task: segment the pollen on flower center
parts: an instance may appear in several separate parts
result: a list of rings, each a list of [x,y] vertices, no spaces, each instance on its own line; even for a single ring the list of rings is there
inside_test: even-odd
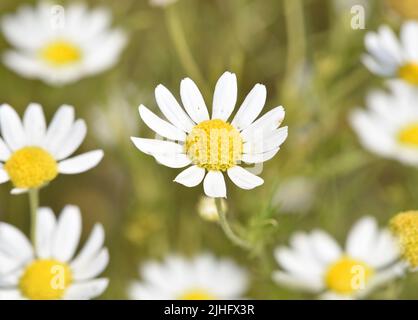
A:
[[[180,300],[216,300],[217,298],[212,294],[206,290],[200,289],[195,289],[188,291],[180,296],[179,299]]]
[[[328,288],[333,291],[339,294],[343,294],[347,295],[352,294],[358,290],[364,288],[367,282],[374,272],[372,268],[363,262],[347,257],[342,257],[331,265],[325,275],[325,282]]]
[[[187,137],[185,145],[185,151],[195,165],[208,170],[221,171],[225,171],[234,166],[241,160],[243,148],[243,140],[238,130],[230,124],[224,121],[217,119],[204,121],[195,126]]]
[[[80,49],[76,46],[66,41],[59,40],[51,43],[47,45],[41,50],[40,54],[43,59],[50,64],[57,67],[63,66],[80,61],[82,54]]]
[[[398,74],[400,78],[401,78],[407,82],[414,85],[418,85],[418,63],[408,63],[399,68]]]
[[[409,125],[399,131],[398,135],[398,139],[402,144],[409,145],[414,147],[418,147],[418,123],[414,123],[414,124]]]
[[[19,287],[23,295],[27,298],[34,300],[49,300],[60,299],[64,296],[65,291],[72,282],[72,274],[70,268],[67,264],[59,262],[55,260],[37,260],[28,265],[20,279],[19,283]]]
[[[57,162],[55,160],[47,151],[39,147],[25,147],[12,154],[12,155],[5,164],[4,168],[7,172],[11,180],[16,188],[36,188],[42,186],[42,185],[51,181],[57,176],[58,172]]]
[[[403,257],[408,261],[410,265],[414,268],[418,267],[418,211],[409,211],[397,214],[390,222],[390,226],[392,231],[399,241]]]

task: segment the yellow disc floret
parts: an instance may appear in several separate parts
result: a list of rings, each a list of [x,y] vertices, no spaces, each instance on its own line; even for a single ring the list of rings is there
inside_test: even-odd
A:
[[[390,222],[390,227],[392,231],[399,241],[403,257],[413,268],[418,268],[418,211],[409,211],[397,214]]]
[[[216,300],[217,298],[212,294],[206,290],[198,289],[195,289],[188,291],[180,296],[178,299],[179,300]]]
[[[346,295],[350,295],[361,289],[365,289],[364,288],[367,282],[374,272],[372,268],[363,262],[344,256],[330,266],[327,271],[325,275],[325,282],[328,288],[329,289],[339,294]]]
[[[12,155],[5,164],[4,168],[7,172],[11,180],[16,188],[37,188],[54,179],[58,173],[58,168],[56,160],[45,150],[39,147],[25,147],[12,154]]]
[[[66,41],[59,40],[51,43],[47,45],[41,50],[40,54],[42,59],[53,66],[58,67],[65,66],[69,64],[75,63],[81,60],[82,54],[80,49],[76,46],[71,43]]]
[[[399,131],[398,136],[398,140],[403,144],[408,145],[414,147],[418,147],[418,123],[414,123],[405,127],[401,130]]]
[[[61,299],[64,295],[65,291],[72,282],[72,274],[68,265],[54,260],[37,260],[28,265],[20,279],[19,286],[21,292],[26,298],[34,300],[52,300]]]
[[[418,63],[407,63],[399,69],[398,73],[399,77],[403,79],[405,81],[413,85],[418,85]]]
[[[241,160],[243,148],[243,141],[239,131],[230,124],[224,121],[217,119],[204,121],[195,126],[187,137],[185,145],[185,150],[187,154],[192,160],[195,165],[208,170],[221,171],[225,171],[234,166]]]

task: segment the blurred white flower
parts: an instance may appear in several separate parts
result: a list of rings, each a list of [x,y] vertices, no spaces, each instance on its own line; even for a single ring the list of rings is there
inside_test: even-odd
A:
[[[314,182],[309,179],[305,177],[293,177],[280,184],[280,185],[273,198],[272,202],[273,206],[277,207],[280,213],[304,213],[310,210],[315,197],[314,195],[315,191],[315,186]]]
[[[149,2],[151,6],[160,7],[165,7],[174,3],[178,1],[179,0],[150,0]]]
[[[398,241],[403,258],[406,263],[408,268],[412,271],[418,272],[418,211],[410,211],[406,212],[401,212],[391,219],[390,224],[391,229]]]
[[[188,259],[178,256],[168,256],[163,263],[155,262],[148,262],[141,268],[140,272],[143,282],[134,282],[131,286],[129,293],[131,299],[168,300],[207,300],[236,299],[241,298],[246,291],[248,286],[248,280],[246,272],[229,259],[223,259],[219,260],[210,254],[203,254],[192,259]]]
[[[326,233],[320,230],[316,230],[309,233],[298,232],[290,238],[290,248],[280,247],[275,250],[275,258],[283,270],[274,272],[273,279],[278,283],[291,288],[316,294],[325,299],[350,299],[363,298],[376,288],[383,285],[404,274],[404,265],[396,262],[400,256],[396,241],[387,229],[379,229],[374,217],[364,217],[354,225],[347,238],[345,249],[341,249],[337,242]]]
[[[226,186],[223,172],[239,187],[245,189],[252,189],[263,184],[264,180],[240,166],[241,162],[252,164],[259,164],[272,158],[279,150],[282,143],[287,139],[288,127],[279,128],[285,114],[283,107],[276,107],[255,121],[263,109],[266,99],[266,87],[257,83],[247,96],[233,119],[231,123],[227,122],[235,107],[237,96],[237,82],[236,75],[226,71],[219,79],[214,92],[212,114],[211,118],[202,96],[196,84],[189,78],[183,79],[180,86],[180,94],[186,113],[171,92],[162,85],[157,86],[155,93],[157,103],[160,109],[169,122],[161,119],[144,106],[140,104],[139,111],[142,120],[159,135],[172,141],[138,138],[132,137],[132,141],[139,150],[154,157],[160,163],[171,168],[183,168],[192,164],[173,180],[188,187],[195,187],[203,181],[204,192],[207,196],[219,198],[226,197]]]
[[[381,76],[393,78],[399,78],[413,85],[418,85],[418,48],[417,44],[418,32],[418,22],[410,21],[404,23],[401,28],[400,39],[398,40],[394,32],[387,26],[381,26],[377,32],[370,32],[366,34],[365,40],[365,44],[368,54],[363,56],[363,62],[370,71]]]
[[[22,122],[14,109],[6,104],[0,105],[0,122],[2,137],[0,141],[0,184],[11,180],[14,186],[12,193],[21,193],[33,188],[39,188],[56,178],[58,174],[77,174],[88,170],[96,166],[101,160],[103,156],[103,150],[91,151],[68,159],[78,148],[85,138],[87,129],[83,119],[75,120],[74,110],[73,106],[63,105],[57,110],[49,126],[47,127],[41,104],[32,103],[27,107]]]
[[[23,233],[10,224],[0,223],[0,299],[30,299],[34,300],[59,299],[89,299],[101,295],[108,285],[108,279],[102,278],[94,279],[106,268],[109,258],[107,249],[103,247],[104,239],[104,230],[100,224],[95,225],[87,242],[78,255],[74,257],[81,236],[81,215],[77,206],[66,206],[57,220],[50,208],[40,208],[37,215],[35,243],[33,247]]]
[[[350,116],[350,121],[362,144],[365,148],[378,155],[383,157],[397,160],[406,165],[418,166],[418,89],[398,81],[393,81],[389,83],[391,93],[380,91],[369,94],[367,98],[367,106],[369,110],[355,110]]]
[[[77,81],[83,77],[99,73],[113,66],[117,61],[126,41],[124,33],[120,30],[109,28],[111,21],[111,13],[105,9],[97,9],[89,11],[85,5],[80,3],[70,5],[66,8],[41,1],[37,7],[22,6],[16,14],[5,16],[1,22],[2,30],[6,38],[14,48],[3,55],[3,62],[12,70],[24,77],[40,79],[51,85],[61,85]]]
[[[215,199],[210,197],[202,196],[199,201],[198,206],[198,212],[201,217],[205,220],[213,222],[215,222],[219,220],[219,214],[216,206]],[[227,212],[227,203],[222,198],[221,204],[223,208],[224,211]]]

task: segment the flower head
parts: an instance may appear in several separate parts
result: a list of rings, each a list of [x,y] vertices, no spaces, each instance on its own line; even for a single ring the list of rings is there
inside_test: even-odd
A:
[[[14,186],[12,193],[19,193],[31,189],[40,188],[54,179],[59,173],[66,174],[74,174],[86,171],[94,167],[101,161],[104,153],[100,150],[91,151],[75,157],[66,159],[75,152],[84,140],[87,129],[84,120],[74,118],[74,110],[72,106],[64,105],[59,108],[47,128],[44,115],[41,105],[32,102],[27,108],[22,122],[14,109],[6,104],[0,105],[0,122],[2,137],[0,141],[0,184],[10,180]]]
[[[395,240],[387,229],[379,230],[376,221],[370,217],[365,217],[358,221],[349,233],[344,250],[325,232],[318,230],[307,233],[297,232],[290,240],[291,247],[278,247],[275,252],[276,259],[283,269],[274,273],[273,277],[278,283],[293,288],[317,294],[326,299],[344,299],[361,298],[365,296],[375,288],[390,281],[390,280],[403,274],[403,265],[393,263],[399,258],[398,248]]]
[[[408,165],[418,166],[418,90],[415,88],[398,81],[390,82],[390,93],[380,92],[374,92],[369,95],[367,101],[368,111],[356,110],[351,114],[350,121],[362,144],[365,148],[376,154],[386,158],[394,159]]]
[[[66,206],[57,220],[51,209],[47,208],[40,208],[37,214],[35,243],[33,247],[23,233],[11,225],[0,222],[0,299],[31,299],[35,300],[62,299],[89,299],[101,295],[108,285],[108,280],[104,278],[94,279],[106,268],[109,258],[107,249],[103,247],[104,239],[104,230],[100,224],[95,225],[85,245],[74,258],[81,234],[81,215],[79,209],[74,206]]]
[[[1,22],[2,31],[14,49],[6,52],[3,57],[3,62],[11,69],[22,76],[28,78],[38,78],[51,85],[60,85],[74,82],[83,77],[99,73],[113,66],[116,62],[126,42],[125,34],[121,31],[109,29],[111,14],[106,9],[97,9],[89,11],[84,4],[72,4],[65,8],[60,6],[49,4],[45,2],[40,2],[37,7],[22,6],[16,14],[5,16]]]
[[[231,261],[227,259],[218,260],[212,254],[203,254],[191,259],[187,259],[180,256],[168,256],[163,263],[153,262],[148,262],[142,267],[140,271],[143,281],[133,283],[130,290],[130,296],[132,299],[186,300],[209,300],[236,299],[241,297],[247,289],[248,284],[248,280],[246,272]]]
[[[284,111],[282,107],[276,107],[255,121],[263,109],[266,98],[266,88],[258,83],[247,96],[232,121],[228,121],[235,107],[237,96],[237,85],[235,73],[225,72],[217,82],[214,94],[212,116],[209,118],[209,113],[200,91],[192,80],[188,78],[182,80],[180,87],[180,93],[185,111],[180,105],[172,94],[162,85],[157,86],[155,93],[157,103],[160,109],[169,122],[158,117],[143,105],[139,107],[140,116],[147,125],[159,135],[172,141],[167,141],[155,139],[132,138],[133,142],[138,149],[145,153],[153,156],[161,164],[174,168],[181,168],[191,165],[177,176],[174,181],[189,187],[197,186],[203,181],[204,193],[210,197],[226,197],[226,187],[224,177],[225,172],[238,187],[245,189],[252,189],[264,183],[262,179],[240,166],[242,162],[249,164],[259,164],[272,158],[279,150],[281,145],[287,138],[287,127],[279,128],[284,116]]]

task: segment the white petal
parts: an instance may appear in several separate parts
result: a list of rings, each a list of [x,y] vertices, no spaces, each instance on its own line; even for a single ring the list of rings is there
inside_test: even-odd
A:
[[[245,169],[239,166],[235,166],[227,170],[227,173],[230,179],[239,187],[243,189],[249,190],[261,185],[265,182],[264,181],[263,179],[251,173]]]
[[[281,128],[280,128],[273,131],[266,137],[261,136],[256,139],[253,139],[257,137],[252,137],[252,140],[249,140],[243,144],[243,152],[249,154],[257,154],[266,153],[272,151],[277,150],[283,142],[287,139],[288,135],[288,127],[286,126]]]
[[[41,105],[36,103],[31,103],[26,110],[23,119],[23,123],[26,134],[27,144],[30,145],[40,145],[45,137],[46,131],[46,125],[44,113]]]
[[[0,252],[0,288],[1,286],[1,280],[4,274],[6,274],[13,271],[14,270],[22,264],[22,261],[20,261],[14,257],[7,255],[1,251]]]
[[[223,174],[219,171],[209,171],[206,176],[204,180],[204,191],[207,196],[215,198],[221,197],[226,198],[226,186]]]
[[[336,241],[323,231],[319,230],[316,230],[311,233],[310,238],[312,247],[315,253],[315,256],[319,258],[319,260],[325,264],[331,263],[339,258],[342,254],[341,249]]]
[[[155,155],[154,156],[154,157],[158,163],[171,168],[183,168],[191,164],[192,161],[184,154],[173,154],[168,156],[159,154]]]
[[[260,163],[265,162],[273,158],[277,153],[280,149],[280,146],[279,148],[269,151],[262,153],[244,153],[242,156],[242,161],[246,162],[247,163]]]
[[[105,235],[103,227],[101,224],[96,224],[93,229],[86,243],[79,253],[74,259],[71,263],[71,267],[75,269],[91,260],[97,255],[99,251],[102,247],[104,242]]]
[[[194,125],[192,121],[189,117],[181,107],[176,100],[169,90],[162,85],[158,85],[155,90],[155,97],[158,105],[160,109],[164,115],[173,125],[182,130],[186,132],[190,132]]]
[[[4,162],[8,160],[11,154],[10,150],[9,149],[1,137],[0,139],[0,161],[4,161]]]
[[[38,258],[45,259],[50,258],[52,254],[52,250],[55,230],[56,226],[56,221],[55,216],[53,212],[50,208],[40,208],[37,213],[36,232],[35,252]]]
[[[196,186],[201,183],[205,175],[205,169],[201,168],[197,166],[191,166],[180,173],[174,180],[174,182],[176,182],[188,187],[192,187]]]
[[[286,247],[279,247],[274,251],[274,255],[277,261],[282,267],[283,269],[292,274],[303,277],[309,276],[312,277],[321,277],[323,270],[323,266],[315,259],[312,256],[302,255],[297,252]]]
[[[238,130],[242,130],[248,127],[258,116],[262,110],[264,106],[266,101],[267,92],[265,86],[257,83],[247,96],[238,111],[231,124],[237,128]]]
[[[178,144],[173,142],[154,139],[150,139],[131,137],[131,139],[135,146],[141,151],[147,154],[155,156],[155,155],[172,156],[179,154],[184,153],[183,145]]]
[[[139,105],[139,112],[142,119],[147,125],[151,129],[161,136],[171,140],[178,141],[185,141],[186,137],[185,132],[166,121],[163,120],[150,111],[149,109],[142,105]]]
[[[103,248],[98,254],[98,255],[85,263],[86,264],[78,265],[75,269],[73,266],[73,275],[75,280],[80,281],[91,279],[103,272],[107,265],[109,261],[109,254],[107,248]]]
[[[323,285],[319,278],[313,277],[301,277],[283,272],[279,271],[273,272],[273,280],[278,283],[292,289],[306,291],[306,292],[317,293],[323,289]]]
[[[85,138],[87,132],[87,128],[84,120],[80,119],[74,123],[67,136],[59,148],[57,148],[56,156],[56,160],[61,160],[66,158],[75,152],[79,147]]]
[[[219,79],[216,85],[213,100],[212,119],[220,119],[226,121],[229,117],[233,111],[236,103],[237,97],[237,82],[236,75],[229,72],[225,72]]]
[[[0,300],[25,300],[18,289],[0,289]]]
[[[73,125],[74,119],[74,107],[67,105],[62,105],[55,114],[49,126],[46,134],[45,143],[45,148],[55,155],[60,147],[62,146],[65,139],[69,133]]]
[[[30,243],[24,234],[19,230],[13,226],[5,223],[0,222],[0,251],[1,251],[8,256],[20,261],[26,261],[33,257],[33,252],[32,247]]]
[[[21,120],[15,110],[10,106],[6,104],[0,105],[0,125],[3,137],[3,138],[11,150],[14,151],[20,149],[26,145],[26,137]]]
[[[4,183],[10,180],[8,173],[3,169],[1,167],[0,172],[0,184],[3,183]]]
[[[94,167],[98,165],[98,164],[102,159],[104,154],[102,150],[96,150],[94,151],[90,151],[66,160],[62,161],[58,164],[58,171],[63,174],[75,174],[87,171]]]
[[[13,195],[18,195],[28,192],[28,189],[20,188],[13,188],[10,193]]]
[[[100,295],[104,292],[108,285],[108,279],[100,278],[101,279],[96,279],[89,281],[74,284],[69,287],[66,292],[64,299],[69,300],[82,300],[91,299],[96,297]]]
[[[349,255],[354,258],[360,259],[368,263],[370,257],[373,252],[373,247],[375,244],[377,239],[378,233],[377,223],[375,219],[371,217],[364,217],[357,222],[352,228],[347,238],[346,246],[346,250]]]
[[[81,233],[81,214],[79,208],[75,206],[66,206],[63,210],[58,220],[54,236],[52,253],[53,257],[60,261],[66,262],[70,260],[73,256],[78,245]]]
[[[205,103],[203,97],[195,83],[189,78],[186,78],[181,81],[180,87],[180,91],[182,102],[188,114],[194,122],[199,123],[203,121],[209,120],[209,114]]]
[[[285,112],[282,106],[279,106],[269,111],[241,132],[241,135],[244,141],[253,140],[250,138],[254,137],[257,138],[265,136],[265,132],[270,132],[275,129],[279,127],[285,116]]]

